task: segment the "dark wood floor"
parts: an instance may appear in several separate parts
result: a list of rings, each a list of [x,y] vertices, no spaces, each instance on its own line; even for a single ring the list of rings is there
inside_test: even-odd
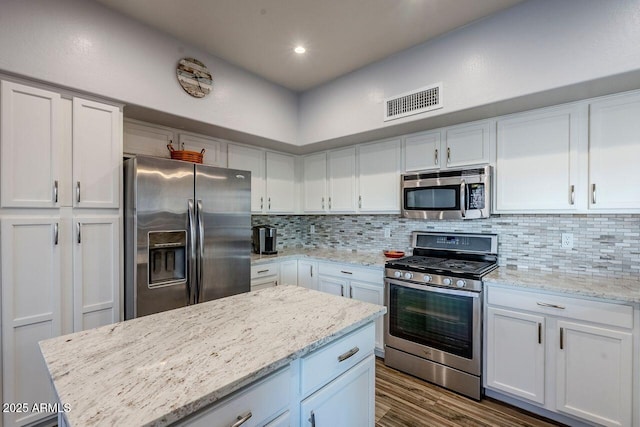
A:
[[[545,427],[562,425],[546,419],[542,419],[534,415],[492,399],[486,398],[479,402],[464,397],[411,376],[386,367],[381,359],[376,359],[376,405],[375,409],[376,427],[399,427],[482,426],[513,427],[518,426]]]

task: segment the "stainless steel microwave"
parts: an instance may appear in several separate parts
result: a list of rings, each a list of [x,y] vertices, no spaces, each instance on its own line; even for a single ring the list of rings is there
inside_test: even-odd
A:
[[[490,217],[491,191],[491,166],[484,167],[421,173],[403,174],[401,178],[402,202],[402,216],[408,218],[435,219],[469,219],[486,218]]]

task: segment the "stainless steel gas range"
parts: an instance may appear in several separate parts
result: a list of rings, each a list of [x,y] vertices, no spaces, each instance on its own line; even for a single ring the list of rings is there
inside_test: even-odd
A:
[[[482,277],[497,267],[497,234],[470,234],[423,232],[412,232],[413,256],[388,261],[385,266],[385,304],[388,310],[385,320],[385,364],[389,366],[442,386],[477,400],[482,396],[481,372],[482,368]]]

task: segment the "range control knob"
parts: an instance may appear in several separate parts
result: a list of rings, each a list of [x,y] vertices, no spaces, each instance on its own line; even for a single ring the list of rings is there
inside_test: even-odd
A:
[[[431,282],[432,278],[430,275],[424,275],[423,278],[424,282]]]
[[[404,274],[404,278],[407,280],[409,280],[413,278],[413,274],[409,272],[405,272]]]
[[[458,280],[456,281],[456,285],[458,288],[462,288],[466,286],[466,281],[464,280]]]
[[[400,278],[402,277],[402,273],[399,271],[395,271],[394,273],[394,277],[396,278]]]
[[[450,278],[447,278],[443,279],[443,284],[447,286],[451,285],[452,284],[452,280]]]

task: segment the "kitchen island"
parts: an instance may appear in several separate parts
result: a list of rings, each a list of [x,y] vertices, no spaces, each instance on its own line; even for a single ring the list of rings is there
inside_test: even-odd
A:
[[[202,414],[225,404],[270,376],[278,375],[279,390],[267,390],[262,396],[286,396],[288,401],[278,407],[268,408],[291,418],[291,425],[297,425],[307,404],[326,388],[332,387],[331,393],[341,395],[334,385],[351,370],[366,368],[370,386],[364,404],[373,415],[373,321],[385,313],[384,307],[293,286],[278,286],[144,317],[44,341],[40,345],[61,406],[69,408],[62,421],[70,427],[113,425],[142,426],[161,426],[183,421],[196,413]],[[269,422],[243,410],[231,419],[254,416],[245,426]],[[202,425],[213,425],[212,420],[222,420],[223,416],[217,416]],[[279,413],[266,414],[280,418]]]

